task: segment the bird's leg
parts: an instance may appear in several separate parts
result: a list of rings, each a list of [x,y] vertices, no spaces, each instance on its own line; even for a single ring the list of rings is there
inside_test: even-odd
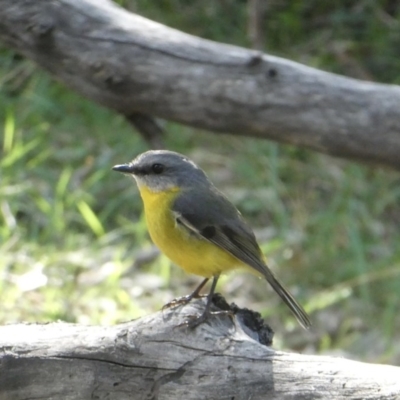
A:
[[[186,296],[181,297],[174,299],[163,306],[163,310],[170,307],[174,307],[180,305],[184,305],[188,303],[194,298],[204,297],[203,296],[199,294],[201,290],[207,282],[208,282],[209,278],[205,278],[192,293]]]
[[[231,311],[227,311],[221,310],[222,311],[211,312],[210,309],[212,303],[213,297],[219,277],[219,275],[214,276],[210,291],[207,297],[207,301],[206,306],[203,312],[199,317],[195,316],[189,316],[190,320],[185,323],[191,330],[195,328],[204,322],[212,315],[220,315],[222,314],[227,315],[232,315]]]

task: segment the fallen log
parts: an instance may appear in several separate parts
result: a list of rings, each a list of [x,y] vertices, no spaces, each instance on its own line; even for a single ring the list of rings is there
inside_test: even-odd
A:
[[[155,147],[160,147],[159,128],[150,117],[158,117],[209,130],[263,138],[305,147],[321,152],[364,162],[384,165],[400,169],[400,116],[398,105],[400,101],[400,87],[352,79],[319,70],[261,52],[219,43],[189,35],[126,11],[113,2],[104,0],[0,0],[0,40],[9,47],[31,59],[69,87],[98,103],[122,113]]]
[[[304,355],[278,351],[265,344],[271,342],[272,332],[268,326],[262,325],[258,316],[247,310],[233,309],[234,315],[216,315],[192,331],[183,325],[189,316],[200,313],[204,306],[204,299],[199,299],[186,306],[164,310],[137,320],[113,326],[85,326],[61,322],[45,324],[19,324],[0,327],[0,400],[57,399],[79,400],[94,399],[122,400],[129,399],[172,399],[177,400],[204,399],[336,399],[400,399],[400,367],[363,363],[335,357]]]

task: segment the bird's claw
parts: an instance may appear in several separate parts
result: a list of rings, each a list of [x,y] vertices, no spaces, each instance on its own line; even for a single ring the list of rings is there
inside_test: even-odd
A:
[[[194,315],[189,315],[187,316],[187,320],[177,326],[177,327],[181,327],[184,326],[190,329],[194,329],[201,324],[205,322],[209,319],[210,316],[223,315],[227,315],[232,318],[233,318],[234,314],[232,311],[228,310],[221,310],[219,311],[215,311],[203,312],[200,316]]]
[[[189,303],[193,298],[198,298],[207,297],[207,295],[196,295],[198,296],[186,295],[188,296],[183,296],[172,300],[164,305],[162,308],[163,311],[168,308],[173,308],[181,305],[185,305]]]

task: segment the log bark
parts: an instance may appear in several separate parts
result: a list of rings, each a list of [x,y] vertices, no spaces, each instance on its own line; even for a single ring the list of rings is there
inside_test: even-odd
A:
[[[201,39],[164,26],[128,12],[108,0],[0,0],[0,40],[13,49],[27,56],[75,91],[107,107],[117,110],[125,115],[140,114],[158,117],[209,130],[265,138],[301,146],[341,157],[389,166],[400,169],[400,87],[361,81],[325,72],[280,58],[254,51]]]
[[[118,400],[133,399],[163,399],[186,400],[217,399],[221,400],[262,399],[398,399],[400,395],[400,367],[368,364],[339,358],[305,355],[276,351],[260,342],[260,338],[265,338],[265,330],[260,329],[257,318],[248,311],[236,309],[235,316],[214,316],[206,323],[192,331],[182,325],[190,315],[201,313],[204,308],[204,300],[200,299],[187,306],[163,311],[141,319],[109,327],[75,325],[61,322],[48,324],[20,324],[0,327],[0,400],[56,399],[75,400],[98,399]]]

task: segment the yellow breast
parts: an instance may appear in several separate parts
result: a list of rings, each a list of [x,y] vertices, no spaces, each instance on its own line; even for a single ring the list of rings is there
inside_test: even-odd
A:
[[[162,192],[153,192],[144,186],[139,187],[144,206],[147,224],[151,238],[164,254],[176,264],[188,272],[205,277],[210,277],[244,265],[224,250],[213,244],[188,232],[187,230],[176,223],[171,207],[173,201],[179,193],[179,189],[175,188]]]

